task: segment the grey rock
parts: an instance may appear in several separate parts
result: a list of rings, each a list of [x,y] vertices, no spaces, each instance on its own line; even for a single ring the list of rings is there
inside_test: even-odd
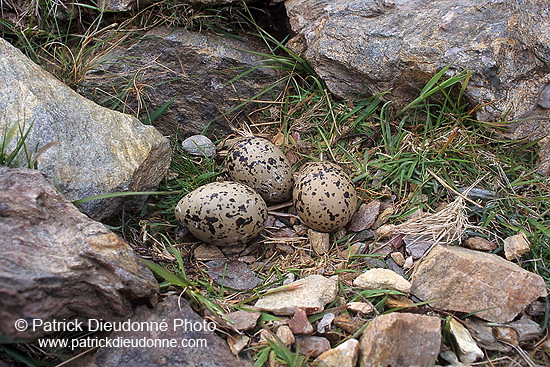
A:
[[[456,246],[447,246],[439,245],[431,250],[429,254],[422,259],[411,276],[412,282],[411,293],[423,300],[429,301],[430,305],[441,309],[469,313],[475,312],[476,316],[485,320],[500,323],[510,322],[531,303],[540,297],[547,296],[546,282],[540,276],[525,270],[513,263],[493,254],[471,250]]]
[[[473,105],[484,106],[477,117],[483,120],[518,120],[510,125],[513,138],[528,138],[532,140],[548,137],[550,133],[550,110],[546,109],[546,89],[550,81],[550,12],[547,0],[476,1],[472,0],[401,1],[363,0],[352,1],[338,0],[287,0],[285,4],[292,29],[299,34],[289,44],[309,62],[334,94],[352,99],[361,94],[374,94],[389,91],[384,97],[393,101],[397,109],[412,101],[430,78],[444,67],[452,63],[445,76],[451,76],[466,70],[473,72],[465,94]],[[540,142],[540,172],[550,175],[550,138]]]
[[[211,157],[216,153],[216,147],[212,141],[207,137],[203,135],[194,135],[187,138],[181,143],[183,148],[188,154],[196,156]]]
[[[355,232],[360,232],[371,228],[375,221],[379,213],[381,204],[379,200],[374,200],[369,203],[363,203],[355,214],[354,214],[348,227],[349,230]]]
[[[156,306],[155,310],[144,307],[138,308],[135,315],[131,318],[132,322],[141,323],[168,322],[168,327],[166,331],[127,331],[115,332],[110,335],[111,339],[121,338],[127,340],[141,340],[169,339],[177,341],[177,347],[164,347],[152,348],[142,347],[120,348],[100,348],[95,355],[92,362],[88,363],[88,367],[160,366],[173,367],[177,366],[204,367],[231,367],[235,366],[252,367],[252,362],[247,359],[235,357],[231,352],[226,342],[212,331],[206,330],[204,326],[187,328],[176,323],[185,323],[208,326],[210,324],[193,311],[186,300],[172,294]],[[183,340],[188,347],[182,345]]]
[[[136,43],[127,49],[119,50],[105,57],[98,67],[87,74],[80,91],[95,101],[106,103],[113,94],[122,94],[127,87],[129,80],[136,79],[136,83],[147,87],[142,91],[140,100],[130,95],[124,101],[125,107],[134,111],[144,118],[151,112],[159,110],[172,100],[166,111],[153,123],[163,134],[175,136],[177,131],[184,136],[195,134],[207,130],[210,137],[216,139],[224,137],[232,132],[226,121],[231,120],[237,113],[228,113],[246,99],[253,97],[263,89],[274,84],[277,73],[272,69],[261,67],[267,61],[253,53],[260,51],[248,43],[231,38],[187,31],[182,29],[166,28],[161,27],[150,31]],[[235,77],[252,68],[256,69],[245,77],[231,81]],[[249,113],[258,106],[251,102],[243,111]],[[262,99],[270,98],[271,94],[267,93]],[[226,118],[220,118],[222,114],[227,114]]]
[[[42,336],[49,333],[41,328],[18,333],[14,328],[15,320],[22,319],[32,322],[32,318],[47,321],[67,319],[98,319],[111,320],[116,317],[130,315],[133,303],[156,303],[158,285],[153,275],[128,244],[101,224],[90,219],[64,198],[48,180],[38,171],[22,168],[11,169],[0,165],[0,256],[0,334],[19,339]]]
[[[25,142],[28,153],[35,159],[37,168],[45,174],[70,201],[102,194],[124,191],[150,191],[156,188],[167,171],[170,160],[169,142],[153,127],[144,125],[133,117],[101,107],[79,95],[24,56],[21,52],[0,38],[0,79],[5,87],[0,89],[0,142],[11,128],[17,132],[8,145],[8,152],[13,151],[22,134],[28,132]],[[80,209],[94,219],[102,219],[118,213],[122,207],[129,209],[139,209],[145,201],[145,196],[135,196],[131,199],[120,197],[93,201],[79,205]],[[18,164],[28,163],[24,152],[19,153]]]
[[[434,245],[434,241],[433,236],[429,235],[405,235],[403,238],[406,247],[407,253],[411,255],[415,259],[419,259]]]
[[[539,324],[532,320],[527,317],[522,317],[521,319],[508,324],[508,326],[514,329],[517,333],[519,342],[524,342],[532,340],[541,337],[542,330]]]
[[[470,69],[473,73],[467,93],[475,104],[495,102],[487,107],[492,115],[501,116],[509,111],[517,117],[536,104],[536,99],[540,90],[549,81],[550,45],[550,14],[546,0],[486,1],[480,2],[471,0],[399,1],[362,0],[351,2],[340,0],[289,0],[285,2],[292,29],[304,37],[307,48],[304,55],[327,84],[331,91],[341,96],[352,98],[365,91],[374,94],[391,90],[392,100],[412,101],[427,81],[441,68],[453,62],[449,74]]]
[[[370,322],[360,338],[360,350],[361,366],[366,367],[390,366],[394,367],[419,366],[430,366],[434,365],[440,349],[441,337],[440,319],[436,317],[404,313],[392,313],[379,316]]]
[[[541,107],[545,109],[550,109],[550,84],[547,84],[542,91],[539,97],[538,104]]]
[[[333,278],[328,278],[318,275],[311,275],[307,277],[286,285],[288,289],[266,294],[256,302],[255,308],[261,311],[271,312],[277,315],[294,315],[297,309],[302,308],[308,314],[312,314],[317,313],[323,310],[325,305],[331,302],[335,299],[338,292],[337,280]]]

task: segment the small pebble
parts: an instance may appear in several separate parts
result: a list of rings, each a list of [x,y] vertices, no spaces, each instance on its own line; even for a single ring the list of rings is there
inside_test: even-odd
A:
[[[405,259],[402,253],[398,252],[394,252],[390,254],[391,258],[394,260],[397,265],[402,267],[405,263]]]
[[[325,255],[329,251],[330,247],[330,234],[328,233],[319,232],[309,229],[308,232],[308,238],[310,243],[316,254],[320,256]]]
[[[465,247],[467,247],[471,249],[483,251],[491,251],[495,250],[498,246],[493,242],[485,238],[477,236],[475,236],[465,240],[463,243]]]
[[[216,148],[214,144],[210,139],[203,135],[195,135],[190,137],[189,137],[182,142],[182,147],[188,154],[196,156],[209,157],[213,156],[216,152]]]
[[[504,246],[505,256],[507,260],[515,260],[520,259],[523,254],[527,253],[530,249],[530,244],[527,238],[524,233],[520,233],[509,237],[504,240]]]
[[[293,333],[299,335],[309,335],[313,334],[313,326],[309,321],[306,312],[300,308],[296,310],[296,311],[293,317],[289,322],[289,326]]]
[[[286,325],[282,325],[277,329],[276,334],[276,335],[281,341],[285,346],[290,347],[295,341],[295,337],[293,333],[290,328]]]

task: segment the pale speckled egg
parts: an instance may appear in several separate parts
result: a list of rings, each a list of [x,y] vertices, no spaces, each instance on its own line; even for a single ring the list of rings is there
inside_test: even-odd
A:
[[[358,197],[352,181],[342,168],[332,162],[313,162],[303,165],[294,186],[293,195],[293,201],[298,215],[303,222],[312,229],[321,232],[334,232],[344,227],[351,219],[357,208]]]
[[[258,192],[264,199],[267,203],[278,203],[290,200],[292,195],[293,181],[290,163],[282,151],[268,140],[257,137],[247,137],[239,140],[229,149],[226,161],[226,169],[228,177],[232,180],[240,182],[249,186]]]
[[[176,219],[181,222],[194,237],[206,243],[221,246],[233,245],[246,243],[258,236],[265,226],[267,218],[267,205],[260,195],[248,186],[235,182],[215,182],[200,187],[186,195],[180,200],[175,209]]]

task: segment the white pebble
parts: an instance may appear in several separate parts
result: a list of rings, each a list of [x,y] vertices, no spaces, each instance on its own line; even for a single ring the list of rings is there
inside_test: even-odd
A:
[[[199,156],[210,157],[215,154],[216,148],[214,144],[210,139],[203,135],[195,135],[186,139],[182,142],[182,146],[186,152],[192,155]]]

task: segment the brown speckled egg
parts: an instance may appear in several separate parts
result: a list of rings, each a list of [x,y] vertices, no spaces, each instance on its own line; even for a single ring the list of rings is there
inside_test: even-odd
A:
[[[314,162],[303,165],[294,186],[293,201],[300,219],[312,229],[321,232],[332,232],[343,228],[351,219],[356,210],[358,197],[354,186],[348,175],[338,165],[328,162]]]
[[[267,207],[261,196],[248,186],[235,182],[215,182],[203,186],[186,195],[180,200],[175,209],[176,219],[181,222],[194,237],[206,243],[221,246],[234,245],[248,242],[256,237],[264,229],[267,218]]]
[[[229,149],[226,161],[226,169],[228,177],[232,180],[240,182],[249,186],[255,190],[263,197],[266,202],[273,203],[278,203],[290,200],[292,194],[293,182],[290,163],[282,151],[268,140],[257,137],[247,137],[239,140]]]

